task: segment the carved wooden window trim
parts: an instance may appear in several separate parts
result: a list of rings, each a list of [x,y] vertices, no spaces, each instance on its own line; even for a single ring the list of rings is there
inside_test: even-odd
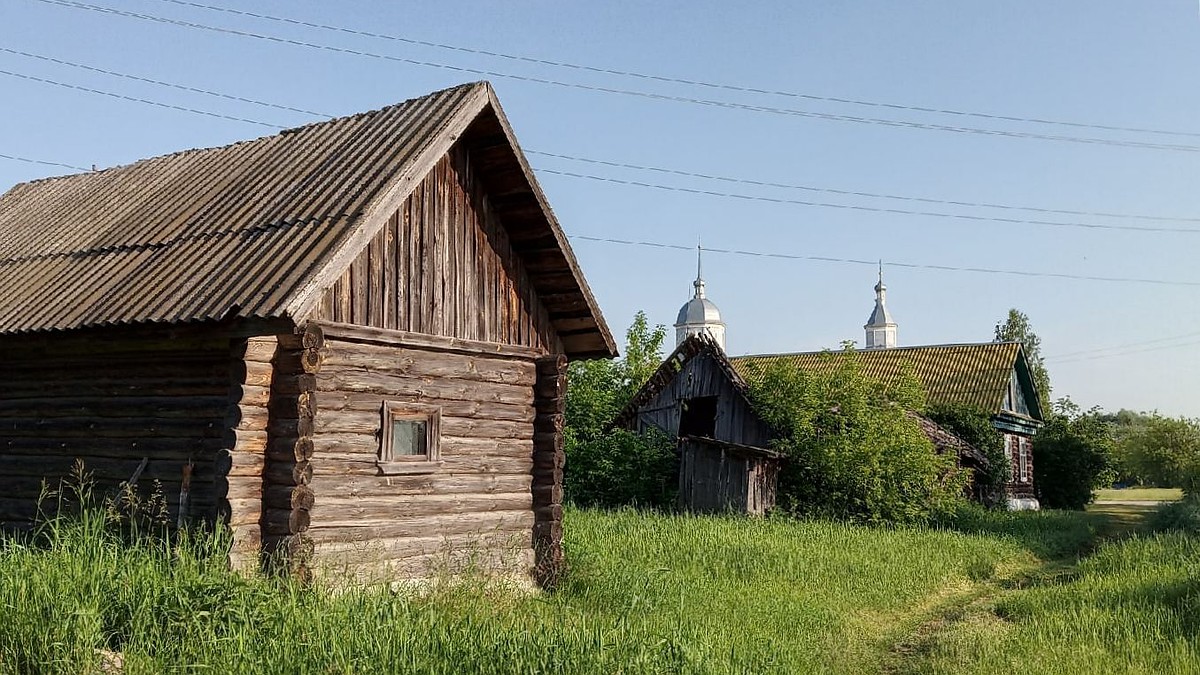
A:
[[[396,401],[384,401],[381,407],[381,426],[379,436],[380,440],[377,463],[380,475],[395,475],[429,473],[434,472],[442,466],[440,450],[440,407]],[[424,453],[409,455],[393,455],[394,443],[393,435],[397,421],[424,424]]]
[[[1019,482],[1024,483],[1030,482],[1029,462],[1030,446],[1029,440],[1023,437],[1017,437],[1018,452],[1019,474]]]

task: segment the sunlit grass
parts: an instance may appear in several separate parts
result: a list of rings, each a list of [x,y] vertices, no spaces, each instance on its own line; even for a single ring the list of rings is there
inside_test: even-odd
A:
[[[1104,549],[1069,576],[1080,551],[1091,549],[1098,516],[1055,512],[1012,514],[965,510],[952,524],[968,531],[868,528],[838,523],[568,510],[565,547],[570,566],[557,593],[525,595],[473,578],[420,593],[357,589],[333,594],[278,579],[239,576],[226,571],[223,537],[199,534],[180,542],[128,537],[98,513],[53,522],[37,543],[0,540],[0,673],[96,673],[101,650],[121,653],[125,673],[194,672],[287,673],[606,673],[879,672],[884,666],[948,672],[1052,672],[1075,663],[1064,655],[1082,649],[1088,661],[1167,672],[1195,655],[1196,578],[1200,578],[1195,540],[1181,536],[1139,540]],[[1163,651],[1125,643],[1130,640],[1157,640]],[[1057,561],[1055,575],[1045,571],[1046,560]]]
[[[1176,501],[1183,498],[1182,490],[1175,488],[1125,488],[1121,489],[1106,489],[1096,491],[1096,501],[1147,501],[1151,502],[1170,501]]]

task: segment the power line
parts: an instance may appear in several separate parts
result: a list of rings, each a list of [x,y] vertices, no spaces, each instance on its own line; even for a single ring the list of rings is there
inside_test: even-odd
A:
[[[659,190],[760,202],[857,211],[865,212],[983,222],[1067,228],[1168,233],[1200,234],[1200,229],[1162,226],[1148,226],[1074,222],[1064,222],[979,215],[870,206],[861,204],[846,204],[775,197],[675,186],[543,168],[537,168],[539,173]],[[0,69],[0,74],[65,88],[173,110],[283,130],[286,125],[212,112],[196,108],[181,106],[58,81]]]
[[[653,172],[739,184],[842,195],[976,208],[988,208],[1052,214],[1175,222],[1185,222],[1200,223],[1200,218],[1176,217],[1094,211],[1058,209],[989,203],[928,198],[811,186],[796,184],[763,181],[693,172],[660,167],[602,160],[525,149],[526,154],[606,166]],[[169,2],[175,0],[161,0]]]
[[[114,71],[79,63],[4,47],[0,47],[0,52],[12,54],[107,75],[176,89],[199,94],[286,111],[327,118],[334,116],[323,113],[218,92]]]
[[[678,84],[745,93],[786,97],[825,102],[888,109],[969,117],[1010,122],[1030,123],[1111,131],[1154,134],[1172,136],[1200,138],[1200,132],[1190,132],[1137,127],[1129,127],[986,113],[953,109],[906,105],[893,103],[817,95],[799,92],[753,87],[668,76],[539,58],[435,42],[277,16],[183,0],[157,0],[161,2],[352,35],[527,63],[601,74],[635,78],[663,83]]]
[[[1069,359],[1074,361],[1074,357],[1101,352],[1120,350],[1139,347],[1166,342],[1170,342],[1185,339],[1200,337],[1200,332],[1191,332],[1184,334],[1128,343],[1096,348],[1087,349],[1055,355],[1050,357],[1045,357],[1049,360]]]
[[[283,126],[242,117],[233,116],[182,106],[160,102],[72,84],[0,69],[0,74],[16,78],[42,83],[73,90],[81,91],[137,103],[228,120],[241,122],[280,129],[284,128]]]
[[[1168,233],[1200,234],[1200,229],[1179,227],[1124,225],[1080,222],[1065,222],[931,211],[871,206],[862,204],[846,204],[775,197],[675,186],[543,168],[537,168],[539,173],[659,190],[760,202],[900,215],[996,223],[1067,228]],[[242,122],[282,130],[287,126],[264,121],[234,116],[96,89],[0,69],[0,74],[137,103],[217,118]],[[659,169],[664,172],[711,178],[702,174]],[[571,157],[571,159],[606,164],[614,163]],[[98,69],[94,70],[120,76],[124,74]],[[151,81],[164,86],[176,86],[172,83]],[[198,90],[202,93],[220,96],[217,92]],[[548,153],[536,153],[554,157],[570,157]],[[742,183],[742,179],[726,179]],[[147,81],[151,79],[129,76]]]
[[[1200,287],[1200,282],[1124,277],[1112,277],[972,267],[910,263],[886,260],[881,263],[891,267],[922,270],[963,272],[1049,278],[1117,283],[1133,283],[1166,286]],[[784,253],[710,247],[705,246],[705,251],[721,254],[789,260],[799,260],[872,266],[879,265],[882,261],[820,256],[814,256]],[[594,242],[693,252],[695,246],[657,242],[617,239],[578,234],[569,234],[571,239]],[[88,168],[69,164],[5,154],[0,154],[0,158],[29,163],[89,171]],[[1188,335],[1149,341],[1145,344],[1192,336]]]
[[[1147,220],[1165,222],[1185,222],[1200,223],[1200,218],[1192,218],[1047,208],[919,197],[765,181],[716,175],[661,167],[603,160],[535,150],[524,150],[527,154],[584,163],[747,185],[840,195],[974,208],[988,208],[1015,211],[1123,219]],[[53,57],[8,48],[0,47],[2,52],[112,76],[209,96],[328,119],[335,115],[215,91],[106,69]],[[254,121],[258,125],[284,127],[265,122]],[[207,111],[187,110],[207,115]],[[165,2],[175,2],[178,0],[159,0]],[[583,177],[582,173],[574,177]]]
[[[793,108],[784,108],[672,95],[564,81],[413,59],[304,41],[133,12],[68,0],[35,0],[47,4],[109,14],[142,20],[320,50],[446,70],[479,76],[512,80],[587,91],[637,97],[655,100],[797,117],[899,128],[905,128],[1000,137],[1065,142],[1105,146],[1186,152],[1200,152],[1200,146],[1061,135],[915,122],[895,119],[866,117],[818,112]]]
[[[1101,359],[1119,357],[1171,349],[1175,349],[1200,345],[1200,341],[1194,341],[1185,343],[1170,345],[1162,345],[1140,349],[1133,349],[1107,354],[1100,354],[1052,361],[1056,364],[1073,363],[1083,362]]]
[[[1200,234],[1200,229],[1159,226],[1143,226],[1074,222],[1060,222],[977,215],[876,207],[859,204],[842,204],[745,194],[675,186],[543,168],[538,168],[540,173],[660,190],[760,202],[840,209],[868,212],[965,220],[979,222],[995,222],[1009,224],[1091,229]]]
[[[91,171],[86,167],[82,167],[58,162],[29,158],[5,154],[0,154],[0,158],[26,163],[71,169],[83,171]]]
[[[1200,287],[1200,281],[1184,281],[1140,278],[1095,276],[1045,272],[910,263],[884,260],[882,264],[892,267],[910,269],[964,272],[1005,275],[1119,283],[1133,283],[1166,286]],[[867,260],[734,249],[716,248],[705,246],[703,251],[732,255],[789,260],[798,260],[874,266],[881,264],[878,259]],[[694,252],[696,246],[657,242],[619,239],[576,234],[569,234],[570,238],[585,241]]]

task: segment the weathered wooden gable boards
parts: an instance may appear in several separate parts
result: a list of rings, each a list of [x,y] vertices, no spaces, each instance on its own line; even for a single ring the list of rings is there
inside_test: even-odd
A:
[[[754,413],[746,399],[737,389],[726,374],[708,354],[700,354],[685,362],[674,378],[655,396],[639,409],[637,416],[638,431],[656,427],[673,437],[678,437],[681,412],[680,403],[688,399],[714,396],[718,397],[716,422],[714,435],[716,439],[758,447],[767,447],[771,431]]]
[[[148,461],[137,482],[143,495],[158,482],[175,522],[184,466],[192,461],[189,515],[211,521],[226,496],[226,474],[256,474],[262,469],[261,452],[233,459],[226,451],[238,442],[232,428],[240,423],[237,410],[267,405],[269,372],[232,356],[229,338],[193,330],[147,331],[136,337],[129,330],[111,329],[82,333],[0,337],[5,357],[0,365],[0,519],[6,526],[26,526],[35,515],[43,478],[53,488],[67,475],[78,457],[96,480],[97,496],[132,477],[144,458]],[[240,441],[244,448],[265,443],[265,432],[257,434],[245,427]]]
[[[546,310],[538,298],[525,268],[513,249],[504,226],[494,211],[466,150],[456,145],[414,190],[322,299],[312,319],[502,344],[534,347],[561,354],[563,347]]]
[[[472,552],[491,563],[519,564],[526,572],[532,568],[534,420],[535,360],[527,358],[433,350],[340,339],[326,339],[322,367],[316,375],[312,489],[314,498],[308,534],[315,546],[313,568],[351,571],[384,563],[392,573],[421,576],[436,572],[450,550],[461,556]],[[425,474],[379,476],[378,460],[381,406],[384,401],[415,403],[440,408],[440,466]]]

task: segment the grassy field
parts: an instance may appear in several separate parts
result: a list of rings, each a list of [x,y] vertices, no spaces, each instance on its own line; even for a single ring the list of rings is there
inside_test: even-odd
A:
[[[1125,488],[1121,489],[1109,489],[1097,491],[1096,501],[1149,501],[1153,502],[1166,501],[1177,501],[1183,498],[1182,490],[1175,488]]]
[[[0,673],[96,672],[99,649],[121,653],[125,673],[192,672],[667,673],[818,672],[1061,672],[1104,671],[1186,672],[1200,662],[1195,617],[1200,615],[1200,546],[1187,535],[1135,538],[1107,545],[1076,567],[1080,554],[1092,550],[1106,515],[1053,513],[989,514],[970,511],[955,522],[963,531],[862,528],[845,524],[568,511],[566,547],[571,567],[559,592],[527,597],[480,582],[467,582],[420,595],[362,591],[328,594],[269,579],[246,579],[225,572],[219,542],[204,540],[173,548],[146,543],[130,548],[100,522],[84,521],[61,526],[46,550],[8,541],[0,544]]]

